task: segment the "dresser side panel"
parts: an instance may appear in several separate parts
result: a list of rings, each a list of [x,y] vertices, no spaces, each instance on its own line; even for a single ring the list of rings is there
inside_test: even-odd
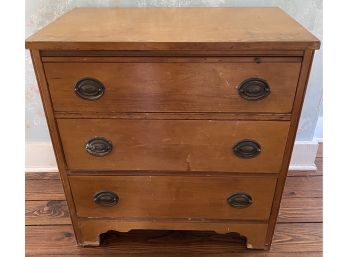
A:
[[[294,102],[292,115],[289,132],[284,154],[282,167],[277,183],[276,187],[275,196],[273,202],[267,235],[265,244],[269,247],[271,246],[273,236],[276,224],[285,183],[292,153],[297,131],[307,86],[308,81],[312,64],[314,54],[314,50],[306,50],[304,56],[301,68],[301,70]]]
[[[44,109],[49,131],[54,150],[57,163],[67,202],[69,207],[70,215],[74,230],[76,239],[79,244],[80,230],[78,227],[78,223],[77,221],[75,207],[66,170],[66,164],[63,149],[61,143],[59,134],[52,106],[51,98],[46,79],[44,68],[41,59],[40,52],[37,50],[31,50],[31,55],[39,88],[40,94]]]

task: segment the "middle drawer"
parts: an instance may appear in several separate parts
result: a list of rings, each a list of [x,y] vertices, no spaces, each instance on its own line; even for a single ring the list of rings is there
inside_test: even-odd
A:
[[[57,119],[58,126],[67,164],[69,170],[91,170],[140,171],[194,171],[251,172],[279,173],[281,167],[290,121],[233,121],[211,120],[135,120],[101,119]]]

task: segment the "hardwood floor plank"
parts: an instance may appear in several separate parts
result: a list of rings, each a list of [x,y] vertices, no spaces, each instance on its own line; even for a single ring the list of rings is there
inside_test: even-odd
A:
[[[271,251],[274,252],[292,252],[297,251],[301,252],[322,251],[322,223],[301,223],[279,224],[279,222],[276,226],[276,231],[274,235]]]
[[[323,203],[322,198],[282,198],[281,205],[278,218],[278,223],[291,222],[322,222],[323,220],[322,215],[323,217]]]
[[[26,172],[25,175],[25,179],[28,180],[36,180],[41,179],[45,180],[49,179],[60,180],[59,172],[57,171],[55,172]]]
[[[245,252],[239,252],[241,253],[236,252],[232,254],[230,253],[207,254],[201,253],[197,254],[187,253],[189,254],[182,253],[176,254],[178,253],[165,253],[165,257],[195,257],[202,256],[209,257],[207,256],[218,257],[321,257],[323,256],[322,252],[306,252],[300,253],[302,252],[282,253],[270,253],[272,252],[252,252],[251,253]],[[48,255],[44,254],[44,255],[38,254],[40,255],[26,255],[26,257],[39,257],[37,256],[44,257],[74,257],[79,255],[52,255]],[[147,257],[145,256],[153,257],[163,257],[164,255],[159,253],[150,253],[152,254],[145,253],[141,253],[136,255],[137,256]],[[83,254],[84,257],[115,257],[115,255],[111,254],[106,255],[104,254]],[[117,257],[125,257],[134,256],[134,253],[126,253],[122,254],[118,254]]]
[[[25,219],[26,225],[48,225],[67,224],[71,224],[69,213],[66,201],[60,200],[52,200],[48,201],[26,201]]]
[[[64,194],[62,185],[60,180],[54,180],[50,179],[48,180],[26,180],[26,184],[25,193],[26,200],[65,200],[65,196]]]
[[[247,250],[242,239],[228,235],[220,235],[210,232],[202,232],[196,231],[192,232],[174,231],[133,231],[129,233],[114,233],[106,237],[103,241],[103,247],[89,248],[81,248],[76,246],[72,226],[68,225],[61,225],[57,226],[26,226],[26,254],[36,256],[54,254],[58,253],[62,255],[68,254],[73,255],[114,255],[121,256],[124,254],[147,254],[153,256],[153,254],[166,254],[175,253],[181,256],[185,254],[192,256],[200,254],[220,256],[238,252],[242,252],[248,253],[248,256],[267,256],[264,251],[254,250]],[[279,224],[277,225],[272,247],[269,253],[317,252],[322,250],[322,224],[318,223],[302,224],[293,223],[289,224]]]
[[[289,177],[287,178],[283,194],[283,198],[300,198],[298,197],[306,198],[304,197],[313,198],[317,197],[322,198],[323,196],[322,191],[323,181],[323,177],[321,176],[306,176],[304,177]]]

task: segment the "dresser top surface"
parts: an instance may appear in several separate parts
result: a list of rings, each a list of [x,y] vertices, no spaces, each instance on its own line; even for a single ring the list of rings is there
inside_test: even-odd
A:
[[[62,16],[33,35],[26,40],[26,47],[32,49],[69,50],[209,50],[268,50],[317,49],[321,46],[319,40],[286,13],[279,8],[275,7],[253,8],[242,7],[240,8],[77,8]]]

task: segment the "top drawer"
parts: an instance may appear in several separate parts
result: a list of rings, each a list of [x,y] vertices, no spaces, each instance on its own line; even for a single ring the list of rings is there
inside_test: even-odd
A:
[[[301,65],[301,58],[295,57],[274,57],[260,58],[246,57],[202,58],[198,57],[188,58],[166,57],[148,58],[132,57],[124,58],[120,57],[90,58],[81,58],[60,58],[58,62],[45,62],[44,66],[55,111],[64,112],[208,112],[240,112],[287,113],[291,112]]]

